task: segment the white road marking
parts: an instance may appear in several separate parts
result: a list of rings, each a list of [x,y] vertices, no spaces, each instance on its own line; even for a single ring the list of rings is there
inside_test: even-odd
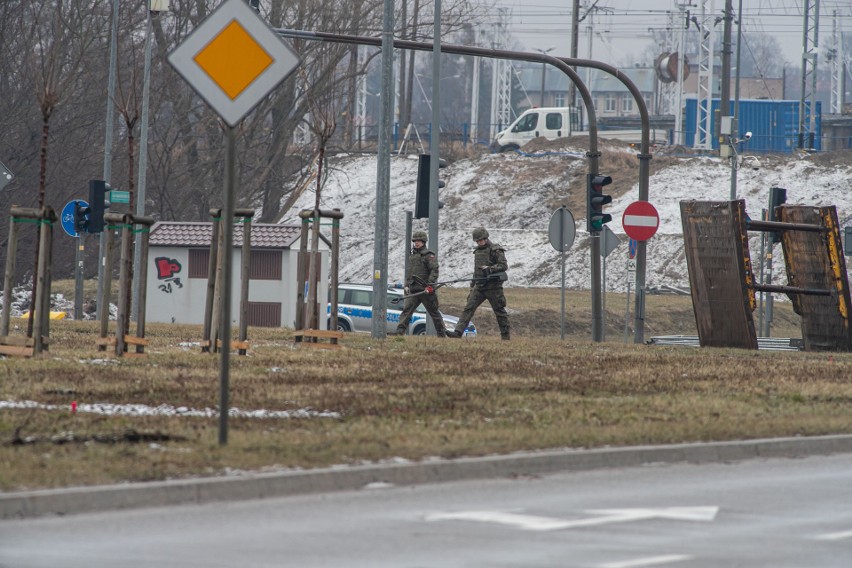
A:
[[[493,523],[511,526],[525,530],[540,531],[562,530],[567,529],[658,518],[674,520],[702,521],[706,522],[714,520],[719,507],[672,507],[657,509],[613,509],[586,511],[599,516],[582,519],[570,520],[497,511],[466,511],[447,513],[436,513],[425,516],[426,521],[440,521],[457,520]]]
[[[664,555],[666,556],[661,556],[638,559],[620,562],[602,564],[598,568],[636,568],[654,566],[658,566],[664,564],[689,560],[693,558],[692,556],[682,555]]]
[[[843,531],[845,532],[829,533],[814,537],[818,540],[834,541],[843,539],[852,538],[852,531]]]
[[[571,527],[572,522],[553,518],[494,511],[467,511],[454,513],[438,513],[427,515],[425,520],[432,521],[459,520],[502,524],[516,527],[524,530],[545,531],[558,530]]]
[[[709,507],[678,507],[635,509],[615,509],[593,510],[587,512],[595,514],[612,515],[633,515],[639,518],[660,518],[676,520],[703,521],[713,521],[718,512],[719,508],[714,506]]]

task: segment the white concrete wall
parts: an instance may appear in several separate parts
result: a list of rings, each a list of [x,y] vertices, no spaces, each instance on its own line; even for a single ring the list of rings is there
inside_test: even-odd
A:
[[[207,279],[192,279],[188,278],[189,264],[189,249],[173,247],[151,247],[149,251],[146,308],[146,321],[154,322],[203,324]],[[160,271],[157,260],[162,258],[175,261],[173,271]]]
[[[149,254],[149,262],[147,288],[146,321],[155,322],[193,324],[203,325],[207,288],[207,278],[189,278],[189,249],[177,247],[159,247],[151,246]],[[283,251],[282,266],[282,281],[251,280],[249,287],[249,302],[281,302],[281,326],[293,327],[295,322],[297,295],[297,268],[298,242],[289,250]],[[232,324],[238,326],[241,277],[241,249],[235,248],[233,258],[232,297]],[[320,313],[324,315],[328,292],[328,274],[330,259],[329,252],[321,241],[321,268],[319,293]],[[171,266],[173,270],[165,270],[166,278],[160,278],[157,259],[164,258],[171,262],[162,261],[165,266]]]

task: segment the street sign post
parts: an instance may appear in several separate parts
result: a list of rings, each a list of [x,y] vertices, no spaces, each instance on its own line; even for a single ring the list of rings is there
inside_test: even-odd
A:
[[[84,200],[72,200],[63,207],[61,214],[60,222],[63,229],[69,236],[77,238],[75,249],[75,285],[74,308],[74,317],[76,321],[82,319],[83,287],[83,268],[85,244],[84,240],[85,234],[81,234],[76,231],[75,220],[75,212],[78,204],[82,207],[89,208],[89,203]]]
[[[554,249],[561,253],[561,267],[562,271],[561,292],[561,339],[564,340],[565,334],[565,252],[572,246],[575,239],[576,231],[575,223],[572,213],[564,206],[562,206],[552,214],[549,224],[548,233],[550,242]]]
[[[548,232],[549,240],[554,249],[560,252],[565,252],[573,245],[576,233],[575,221],[571,212],[563,206],[556,210],[552,215],[549,223]]]
[[[659,214],[653,205],[646,201],[637,201],[632,203],[625,209],[622,219],[622,225],[625,232],[630,238],[628,273],[627,304],[625,319],[625,341],[627,343],[630,294],[631,284],[636,284],[637,267],[638,263],[636,257],[639,242],[648,240],[655,234],[659,226]],[[641,286],[637,284],[636,292],[637,302],[636,310],[637,320],[635,332],[639,335],[640,325],[639,317],[641,303],[644,311],[644,282],[644,253],[643,251],[642,275]],[[629,270],[632,264],[633,269]]]
[[[272,30],[244,0],[224,0],[167,58],[175,69],[221,117],[229,126],[234,127],[272,90],[297,68],[300,62],[298,55]]]
[[[0,190],[2,190],[7,184],[11,182],[14,176],[8,168],[0,161]]]
[[[637,201],[630,204],[625,210],[622,219],[622,225],[626,234],[631,238],[637,241],[645,241],[651,238],[656,232],[659,226],[659,215],[656,209],[650,202],[644,201]]]
[[[130,204],[130,195],[129,191],[123,190],[117,190],[113,189],[108,192],[107,200],[112,204]]]
[[[224,284],[220,300],[220,378],[219,445],[227,444],[228,435],[230,342],[231,334],[231,307],[233,226],[236,178],[236,139],[235,128],[252,109],[299,66],[300,60],[295,53],[244,0],[224,0],[167,58],[176,70],[220,116],[227,124],[224,194],[222,245],[229,254],[223,255],[221,266]]]
[[[602,274],[601,278],[602,284],[602,293],[601,297],[602,313],[601,317],[603,322],[601,329],[602,341],[605,336],[605,327],[606,305],[606,269],[607,265],[606,260],[607,256],[616,249],[621,242],[608,226],[604,225],[601,234],[601,247],[600,252],[602,259]]]
[[[605,226],[602,232],[602,239],[601,256],[605,258],[618,247],[621,241],[609,227]]]
[[[62,209],[60,221],[63,229],[70,237],[78,237],[81,235],[76,231],[75,222],[75,210],[78,203],[83,207],[87,207],[90,205],[84,200],[71,200]]]
[[[631,238],[629,242],[629,247],[627,267],[627,286],[625,319],[624,334],[624,342],[627,343],[629,332],[630,305],[630,299],[631,287],[636,281],[637,262],[635,258],[636,253],[636,249],[638,242]]]

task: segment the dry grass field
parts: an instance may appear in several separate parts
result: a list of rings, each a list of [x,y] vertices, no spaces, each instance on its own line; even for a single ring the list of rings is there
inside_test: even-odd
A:
[[[217,416],[189,416],[189,410],[217,409],[219,395],[219,356],[201,353],[199,327],[148,324],[150,347],[145,358],[109,358],[95,348],[95,322],[54,321],[49,354],[36,359],[0,359],[0,418],[0,491],[230,474],[238,471],[307,468],[400,458],[473,456],[540,448],[589,447],[851,432],[852,354],[751,351],[641,345],[623,342],[625,296],[608,294],[607,342],[590,342],[589,292],[567,292],[566,340],[559,339],[560,291],[507,289],[515,335],[510,342],[500,341],[493,315],[483,306],[474,318],[482,333],[476,339],[446,340],[429,337],[394,337],[378,341],[364,335],[347,334],[339,351],[295,347],[291,330],[251,328],[248,356],[231,355],[230,406],[243,412],[230,418],[229,444],[219,446]],[[660,334],[695,334],[692,311],[688,297],[648,296],[645,338]],[[796,321],[787,304],[776,305],[776,336],[797,336]],[[441,290],[444,311],[459,313],[466,290]],[[95,404],[136,405],[119,412],[93,412]],[[35,401],[39,407],[10,407],[8,401]],[[245,411],[278,411],[274,416]]]

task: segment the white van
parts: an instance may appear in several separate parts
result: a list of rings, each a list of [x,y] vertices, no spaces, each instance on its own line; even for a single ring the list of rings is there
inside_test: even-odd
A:
[[[506,129],[498,133],[491,145],[492,151],[499,152],[509,151],[518,149],[531,140],[537,137],[543,137],[550,140],[570,135],[569,107],[544,107],[528,109],[524,112]]]

